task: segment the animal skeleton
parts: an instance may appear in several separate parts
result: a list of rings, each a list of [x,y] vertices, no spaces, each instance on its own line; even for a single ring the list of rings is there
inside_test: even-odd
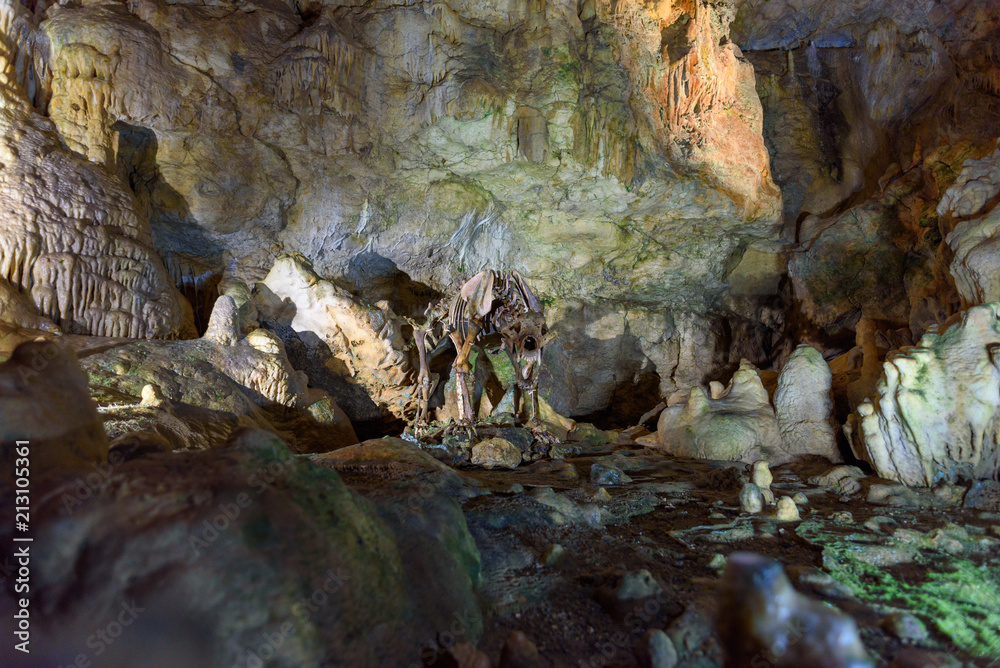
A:
[[[439,324],[455,346],[457,356],[453,364],[456,375],[459,418],[458,425],[470,429],[474,420],[468,380],[472,370],[469,358],[473,346],[485,347],[491,338],[500,337],[500,348],[508,352],[516,377],[513,391],[515,407],[519,406],[522,391],[531,399],[531,428],[541,427],[537,392],[543,349],[556,335],[547,331],[542,304],[517,271],[500,272],[485,270],[466,281],[451,299],[446,298],[428,308],[426,325],[414,331],[419,360],[418,386],[420,391],[417,425],[427,425],[428,407],[433,385],[428,366],[427,342]]]

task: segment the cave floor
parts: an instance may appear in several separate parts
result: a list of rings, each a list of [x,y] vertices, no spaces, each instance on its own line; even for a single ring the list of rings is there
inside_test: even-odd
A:
[[[511,630],[525,632],[552,666],[637,666],[636,648],[647,628],[663,628],[673,640],[683,666],[720,666],[724,657],[712,624],[718,605],[716,587],[726,554],[749,550],[779,559],[799,591],[831,603],[857,620],[866,649],[880,666],[923,647],[922,660],[938,665],[996,665],[1000,652],[1000,514],[963,507],[943,491],[909,491],[880,506],[865,500],[872,485],[889,483],[870,476],[862,479],[862,491],[849,496],[805,482],[831,467],[825,461],[807,461],[774,468],[774,496],[804,494],[809,503],[800,505],[801,522],[776,522],[772,505],[756,516],[741,511],[738,496],[746,474],[745,465],[670,458],[647,450],[596,446],[588,456],[542,461],[509,470],[463,469],[464,477],[482,487],[462,507],[482,557],[481,595],[487,612],[485,635],[478,645],[495,663]],[[622,575],[646,569],[663,589],[645,599],[615,599]],[[892,613],[908,612],[924,623],[928,635],[923,639],[898,639],[882,620]],[[615,463],[632,481],[602,486],[588,482],[593,463]],[[385,482],[378,476],[356,470],[342,473],[346,482],[364,495]],[[440,651],[454,641],[445,633],[437,639]]]

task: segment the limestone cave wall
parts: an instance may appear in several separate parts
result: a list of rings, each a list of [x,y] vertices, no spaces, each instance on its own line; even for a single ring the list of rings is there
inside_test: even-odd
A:
[[[762,368],[781,363],[801,339],[813,342],[831,356],[851,347],[858,318],[874,319],[886,333],[908,328],[914,338],[962,305],[948,269],[952,252],[944,240],[958,219],[936,209],[966,159],[986,157],[1000,132],[999,8],[986,0],[927,3],[652,0],[525,0],[389,2],[88,0],[61,2],[3,0],[0,63],[3,74],[0,277],[64,332],[138,337],[195,335],[224,281],[261,281],[281,253],[300,252],[322,276],[401,315],[417,315],[425,303],[483,267],[518,269],[541,295],[558,338],[548,351],[544,391],[557,411],[582,416],[627,403],[632,418],[677,389],[729,375],[744,357]]]

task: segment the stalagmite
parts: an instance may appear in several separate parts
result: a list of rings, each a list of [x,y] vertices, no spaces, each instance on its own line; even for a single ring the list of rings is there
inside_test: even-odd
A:
[[[872,397],[859,405],[848,423],[855,455],[871,463],[880,476],[915,486],[931,486],[941,482],[968,479],[995,479],[1000,473],[1000,422],[996,418],[1000,403],[1000,375],[996,351],[1000,345],[1000,302],[970,308],[959,321],[942,333],[926,333],[918,345],[884,363],[883,374]]]

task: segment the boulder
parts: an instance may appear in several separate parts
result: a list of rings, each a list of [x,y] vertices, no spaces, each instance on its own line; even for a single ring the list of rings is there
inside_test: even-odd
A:
[[[490,438],[473,446],[471,454],[471,463],[487,469],[497,468],[514,469],[522,462],[522,453],[520,449],[508,441],[501,438]]]
[[[85,357],[82,362],[96,398],[105,408],[108,434],[114,438],[135,430],[149,430],[163,435],[175,449],[198,449],[222,445],[230,433],[243,426],[295,433],[291,446],[298,452],[318,452],[358,442],[351,422],[332,398],[321,390],[307,387],[305,375],[292,367],[280,338],[270,330],[254,329],[241,339],[238,310],[232,297],[224,295],[216,301],[205,337],[192,340],[123,343]]]
[[[109,445],[97,407],[89,395],[87,376],[81,369],[73,352],[63,342],[24,342],[14,350],[10,359],[0,365],[0,450],[3,454],[3,470],[0,474],[0,480],[8,482],[13,480],[15,459],[26,458],[31,479],[67,470],[86,469],[107,461]]]
[[[823,474],[809,478],[808,483],[819,486],[830,488],[843,495],[850,495],[858,492],[862,489],[859,480],[866,477],[859,467],[843,465],[833,468]]]
[[[329,392],[352,420],[374,420],[389,416],[402,417],[415,406],[416,388],[412,352],[402,336],[403,321],[385,305],[370,304],[354,297],[344,289],[320,277],[301,255],[282,255],[275,262],[267,276],[256,288],[257,306],[261,318],[283,334],[284,342],[290,349],[298,367],[306,371],[312,384]]]
[[[107,662],[125,666],[139,649],[138,639],[152,629],[170,629],[191,619],[201,631],[183,639],[170,655],[200,638],[211,639],[212,665],[254,665],[253,655],[278,657],[283,665],[410,665],[427,641],[448,630],[475,644],[483,628],[475,592],[479,578],[479,556],[457,502],[430,490],[419,494],[407,488],[387,489],[369,501],[348,489],[338,474],[292,455],[280,440],[267,432],[245,430],[235,434],[227,447],[202,452],[150,455],[122,463],[81,495],[75,476],[55,484],[33,514],[34,545],[47,559],[33,563],[32,590],[36,601],[63,601],[57,606],[33,605],[39,663],[57,665],[70,647],[75,653],[86,646],[87,636],[120,618],[123,602],[141,613],[120,641],[105,647]]]
[[[805,665],[820,668],[871,668],[874,664],[867,655],[854,620],[832,606],[811,599],[795,591],[779,562],[766,556],[744,552],[737,552],[729,556],[720,587],[720,611],[717,628],[728,658],[726,666],[750,666],[762,660],[777,668],[797,668]]]

